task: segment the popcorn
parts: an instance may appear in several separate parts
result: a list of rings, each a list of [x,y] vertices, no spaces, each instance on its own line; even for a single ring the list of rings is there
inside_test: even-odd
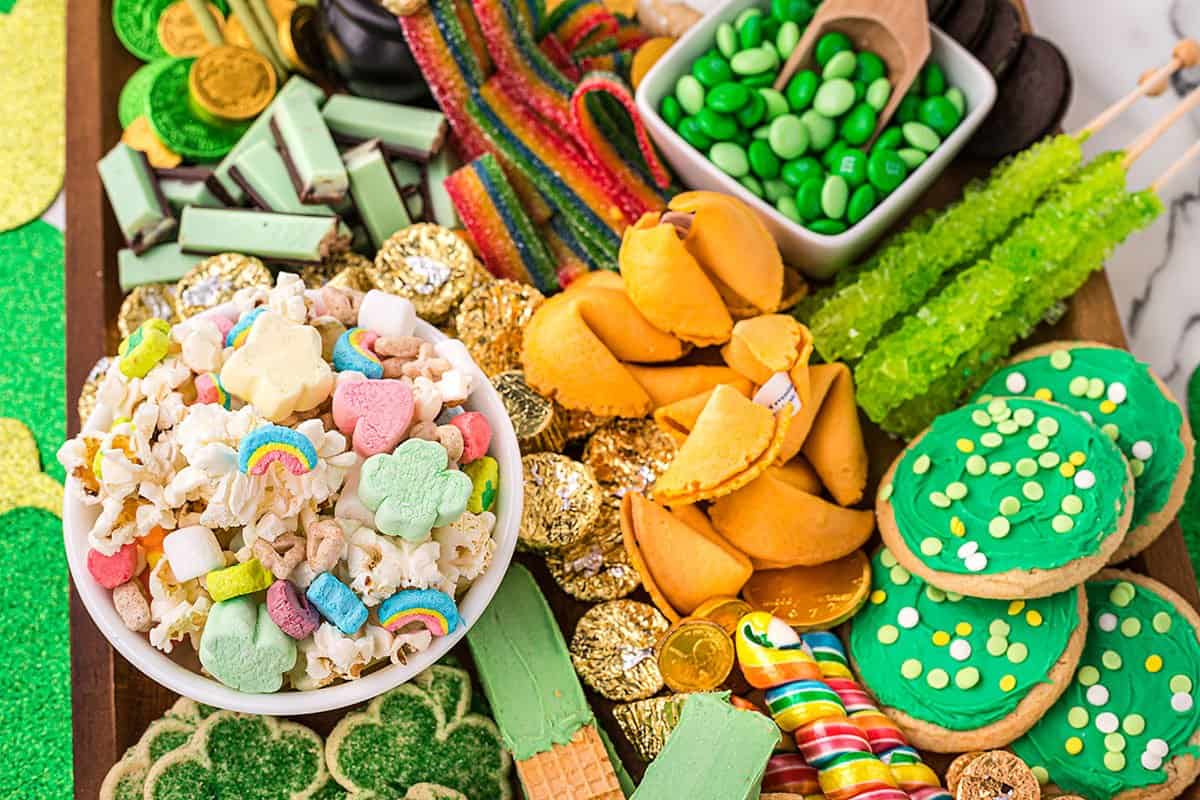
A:
[[[492,534],[496,520],[495,515],[490,512],[475,514],[466,511],[459,519],[447,526],[433,529],[432,539],[441,547],[437,567],[444,579],[436,587],[452,597],[461,589],[482,574],[490,564],[496,544]]]
[[[350,680],[359,677],[364,669],[377,661],[391,657],[393,635],[380,626],[368,624],[354,637],[344,635],[334,625],[323,621],[312,636],[300,642],[297,663],[291,674],[292,684],[296,689],[307,690],[328,685],[337,679]]]
[[[349,535],[346,561],[346,574],[350,588],[359,594],[365,605],[372,608],[402,588],[430,588],[442,582],[443,578],[438,566],[440,547],[434,540],[415,543],[398,538],[379,534],[367,526],[360,526]]]

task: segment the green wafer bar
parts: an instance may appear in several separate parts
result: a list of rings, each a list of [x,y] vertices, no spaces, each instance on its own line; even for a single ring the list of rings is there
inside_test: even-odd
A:
[[[377,249],[395,232],[410,225],[411,221],[389,164],[377,140],[370,140],[346,152],[342,156],[350,182],[350,190],[356,207],[373,244]]]
[[[263,210],[278,213],[330,216],[336,213],[331,206],[324,204],[310,204],[302,203],[296,191],[283,158],[271,141],[261,141],[247,149],[238,157],[229,172],[230,177],[240,186],[254,205]]]
[[[122,291],[127,292],[138,286],[147,284],[178,281],[194,266],[202,260],[204,256],[183,253],[178,242],[169,242],[156,245],[139,254],[128,248],[122,249],[118,252],[118,281]]]
[[[294,92],[276,106],[270,122],[271,131],[279,148],[299,198],[305,203],[337,203],[344,198],[349,188],[348,179],[337,148],[316,103],[310,97]]]
[[[309,216],[236,209],[210,209],[190,207],[183,211],[178,241],[184,253],[207,254],[234,252],[257,256],[269,261],[293,264],[315,264],[329,256],[346,249],[349,240],[342,232],[338,216]]]
[[[329,129],[339,141],[355,144],[377,138],[388,155],[425,163],[442,150],[448,131],[446,117],[439,111],[392,103],[344,94],[333,94],[322,108],[322,115]]]
[[[227,196],[211,169],[204,167],[183,167],[156,169],[155,174],[159,188],[171,207],[178,211],[187,206],[193,205],[217,208],[227,206]]]
[[[134,252],[141,253],[154,244],[168,238],[175,229],[177,222],[166,199],[158,187],[156,178],[145,155],[123,143],[119,143],[98,162],[97,167],[107,195],[125,240]]]

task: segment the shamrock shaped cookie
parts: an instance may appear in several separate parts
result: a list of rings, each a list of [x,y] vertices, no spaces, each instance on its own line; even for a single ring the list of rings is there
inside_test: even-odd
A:
[[[426,539],[433,527],[447,525],[463,514],[472,492],[472,480],[462,471],[447,469],[447,452],[440,444],[420,439],[408,439],[391,454],[378,454],[367,459],[362,468],[357,494],[363,503],[374,512],[377,529],[383,533],[415,541]]]
[[[331,774],[357,800],[392,800],[401,792],[413,800],[449,800],[463,795],[467,800],[509,800],[512,795],[509,777],[512,761],[502,742],[498,729],[490,719],[467,711],[471,701],[470,679],[463,670],[437,665],[410,682],[374,699],[364,712],[348,714],[332,731],[326,744],[326,758]]]
[[[328,397],[334,386],[333,371],[323,357],[320,334],[312,327],[293,322],[273,311],[266,311],[257,316],[244,342],[225,363],[220,372],[220,383],[229,392],[254,406],[257,411],[272,422],[279,422],[295,411],[306,411],[316,407]]]
[[[136,744],[127,750],[120,760],[110,768],[99,790],[99,800],[142,800],[146,777],[155,762],[169,753],[185,745],[196,728],[197,722],[176,717],[169,712],[166,716],[151,723]]]
[[[328,775],[324,762],[320,737],[305,726],[290,721],[220,710],[206,718],[198,727],[189,742],[156,762],[146,777],[144,795],[147,800],[173,800],[177,798],[213,798],[217,800],[309,800],[326,784]]]

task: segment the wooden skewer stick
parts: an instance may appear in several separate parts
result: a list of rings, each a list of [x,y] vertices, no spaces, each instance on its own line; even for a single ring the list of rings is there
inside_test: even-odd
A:
[[[1200,141],[1197,141],[1151,185],[1151,190],[1158,194],[1193,161],[1200,155]]]
[[[1152,127],[1138,137],[1128,149],[1123,164],[1127,169],[1135,162],[1169,129],[1180,119],[1195,108],[1200,107],[1200,88],[1194,90],[1186,97],[1169,113],[1161,119]]]
[[[223,36],[207,5],[206,0],[186,0],[207,42],[214,47],[218,47],[224,44]]]
[[[1174,47],[1172,60],[1158,69],[1143,74],[1136,88],[1119,101],[1104,111],[1081,129],[1080,134],[1093,134],[1105,127],[1122,114],[1143,96],[1159,96],[1165,89],[1169,78],[1180,69],[1200,64],[1200,43],[1193,39],[1183,39]]]

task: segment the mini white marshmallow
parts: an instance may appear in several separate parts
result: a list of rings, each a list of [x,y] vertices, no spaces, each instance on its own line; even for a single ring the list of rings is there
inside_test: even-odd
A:
[[[414,335],[416,318],[415,308],[409,300],[377,289],[372,289],[364,296],[359,311],[358,326],[372,331],[380,336],[395,337],[405,337]]]
[[[177,530],[167,535],[163,541],[163,551],[177,580],[181,582],[193,579],[225,566],[225,561],[220,544],[212,530],[204,526],[196,525]]]

